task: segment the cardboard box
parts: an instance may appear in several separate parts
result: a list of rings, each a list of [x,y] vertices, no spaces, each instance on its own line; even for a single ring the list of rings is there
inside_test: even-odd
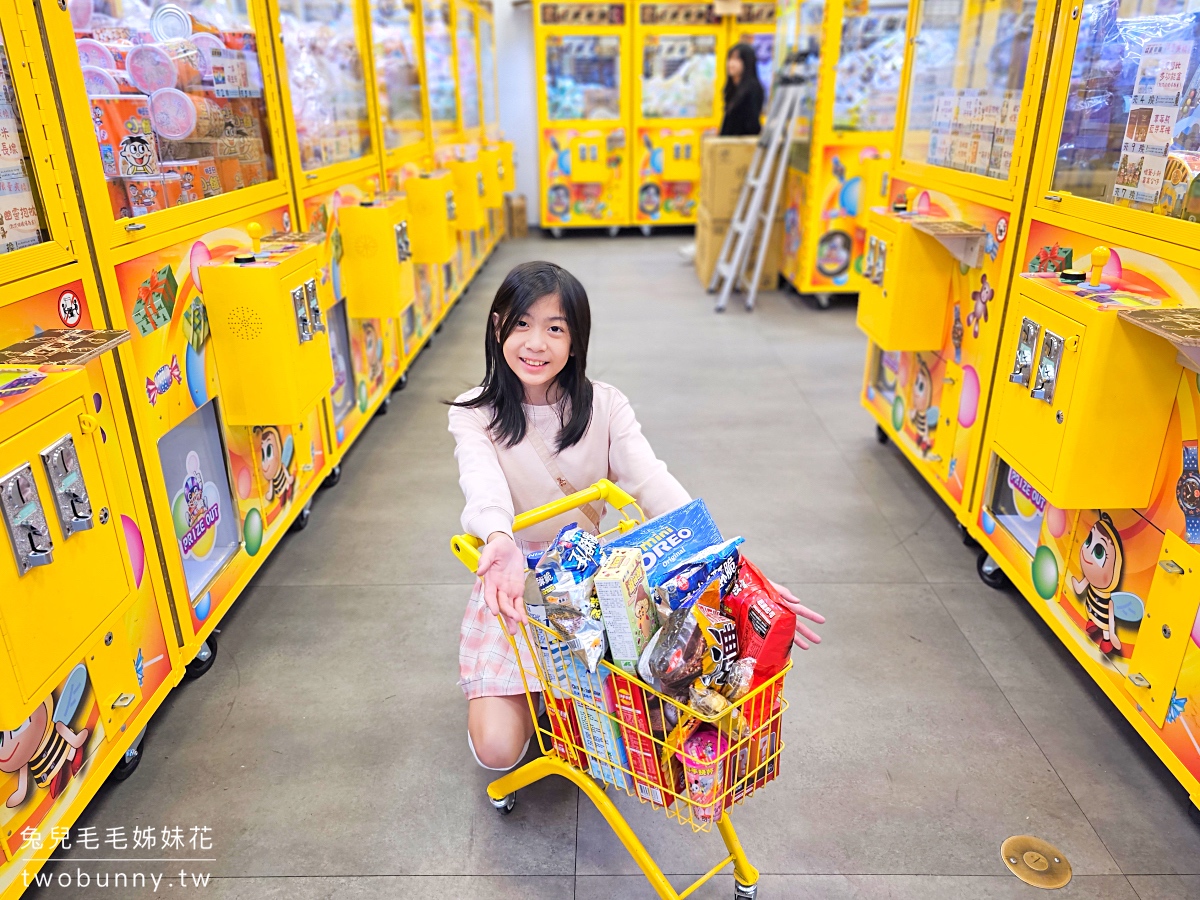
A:
[[[733,217],[741,188],[753,159],[759,137],[707,137],[702,140],[701,157],[700,208],[707,209],[712,218],[728,220]]]
[[[628,547],[613,550],[595,577],[595,584],[614,665],[632,674],[636,674],[638,659],[659,625],[657,611],[648,594],[646,576],[639,549]]]
[[[505,195],[504,204],[506,239],[528,238],[528,219],[526,199],[523,194],[510,193]]]
[[[615,715],[615,707],[612,701],[612,692],[606,684],[615,676],[603,665],[594,673],[589,672],[581,661],[575,656],[573,665],[568,665],[566,673],[574,695],[586,702],[574,702],[584,749],[588,757],[588,768],[593,777],[623,790],[629,789],[626,773],[629,765],[618,722],[609,715]]]
[[[621,731],[636,792],[640,799],[662,806],[671,806],[675,796],[669,789],[660,765],[657,747],[653,739],[646,706],[647,699],[639,683],[614,673],[607,683],[611,703],[621,720]]]
[[[730,224],[730,219],[713,219],[703,206],[699,209],[696,227],[696,243],[695,266],[702,285],[707,289]],[[773,290],[777,288],[782,259],[782,251],[784,234],[783,219],[781,214],[776,219],[771,232],[769,252],[765,260],[759,283],[759,290]],[[753,266],[756,248],[752,248],[749,268]]]

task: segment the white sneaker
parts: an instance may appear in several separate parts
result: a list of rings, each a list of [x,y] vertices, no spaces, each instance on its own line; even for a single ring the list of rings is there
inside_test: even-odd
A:
[[[694,261],[696,253],[696,245],[694,241],[679,247],[679,254],[686,263],[690,264]]]

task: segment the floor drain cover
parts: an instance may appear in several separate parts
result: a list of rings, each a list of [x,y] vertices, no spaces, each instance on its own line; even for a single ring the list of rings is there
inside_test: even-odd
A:
[[[1057,889],[1065,886],[1072,879],[1072,869],[1066,857],[1054,846],[1036,837],[1025,835],[1017,835],[1004,840],[1001,849],[1003,861],[1013,874],[1026,883],[1042,889]]]

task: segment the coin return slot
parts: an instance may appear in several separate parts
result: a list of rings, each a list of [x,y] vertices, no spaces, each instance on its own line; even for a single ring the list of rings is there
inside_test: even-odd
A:
[[[53,541],[50,535],[46,517],[30,465],[27,463],[0,480],[0,508],[13,549],[19,576],[23,576],[34,567],[48,565],[53,561]]]
[[[1028,318],[1023,318],[1020,336],[1015,356],[1013,370],[1009,376],[1009,381],[1025,387],[1029,386],[1035,349],[1040,331],[1040,325]]]
[[[73,437],[69,433],[40,453],[50,485],[64,538],[69,539],[73,534],[90,529],[94,526],[92,507],[75,448]]]

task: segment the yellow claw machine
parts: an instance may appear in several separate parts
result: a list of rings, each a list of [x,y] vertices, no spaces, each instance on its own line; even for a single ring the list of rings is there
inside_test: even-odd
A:
[[[813,294],[820,308],[827,308],[833,294],[855,292],[860,288],[865,246],[863,228],[880,170],[879,160],[888,153],[896,120],[908,14],[908,0],[878,0],[869,4],[834,0],[809,0],[785,7],[781,15],[780,55],[799,54],[812,96],[812,111],[795,121],[791,138],[784,194],[784,246],[782,252],[782,275],[800,294]]]
[[[738,15],[727,17],[728,29],[727,50],[737,43],[746,43],[755,51],[757,74],[765,93],[763,115],[765,119],[773,77],[775,72],[776,16],[782,4],[774,2],[744,2]]]
[[[621,2],[549,2],[534,0],[535,63],[538,93],[539,201],[541,224],[557,237],[567,228],[606,227],[612,235],[633,221],[630,204],[632,97],[630,3]]]
[[[633,4],[633,45],[634,71],[632,101],[633,158],[635,165],[632,193],[633,220],[647,235],[654,225],[693,224],[696,220],[699,198],[701,138],[718,132],[721,120],[728,35],[726,26],[710,4],[675,0],[639,0]]]
[[[876,419],[879,441],[892,441],[963,522],[981,474],[981,445],[1012,271],[1018,256],[1013,236],[1025,196],[1040,100],[1046,89],[1047,46],[1056,5],[1048,0],[1000,0],[980,6],[959,0],[949,3],[924,1],[913,6],[897,138],[886,193],[875,199],[868,211],[858,323],[869,339],[861,401]]]
[[[150,509],[141,470],[142,453],[128,415],[122,385],[135,369],[129,334],[108,321],[92,269],[70,163],[71,153],[56,111],[53,75],[41,38],[73,46],[71,15],[52,4],[38,9],[31,0],[0,0],[0,628],[5,636],[0,653],[0,842],[0,898],[17,897],[59,844],[106,778],[123,779],[138,765],[147,722],[184,673],[183,638],[158,545],[158,527]]]
[[[480,155],[483,132],[478,37],[478,8],[474,0],[453,0],[453,25],[455,40],[456,81],[458,93],[459,127],[455,142],[435,147],[435,161],[449,169],[454,180],[455,191],[457,239],[459,248],[456,270],[458,288],[453,295],[455,300],[478,271],[486,255],[487,189]]]
[[[980,575],[994,587],[1012,581],[1191,795],[1190,813],[1200,821],[1200,455],[1200,151],[1200,15],[1175,2],[1086,0],[1058,10],[1049,83],[1017,246],[983,443],[983,464],[968,530],[981,543]]]
[[[421,33],[422,24],[420,6],[413,0],[369,0],[372,43],[372,67],[375,82],[378,129],[376,139],[382,154],[385,191],[402,193],[408,208],[405,229],[410,255],[413,251],[413,234],[432,226],[416,216],[407,195],[409,179],[417,177],[431,158],[429,107],[424,98],[424,72]],[[424,262],[411,262],[413,301],[404,306],[400,319],[400,340],[404,362],[398,386],[402,386],[408,381],[404,371],[432,333],[442,306],[441,273]],[[350,411],[344,404],[337,414],[343,419]]]
[[[392,230],[406,215],[382,188],[380,157],[373,121],[375,94],[368,90],[369,28],[363,6],[350,0],[271,0],[291,172],[300,230],[323,235],[318,290],[325,317],[334,378],[328,401],[331,485],[339,479],[341,459],[375,414],[385,413],[405,365],[402,322],[404,297],[413,294],[409,286],[390,284],[377,291],[373,277],[380,261],[398,260],[404,249]]]
[[[296,232],[283,113],[266,3],[215,0],[193,5],[163,4],[146,16],[146,7],[100,0],[64,11],[55,4],[37,5],[57,102],[43,108],[60,108],[101,293],[91,321],[131,335],[115,356],[150,514],[143,544],[165,571],[180,658],[202,672],[215,658],[214,629],[288,529],[307,522],[312,497],[331,469],[323,405],[333,378],[325,319],[329,312],[313,240]]]
[[[515,175],[512,143],[503,140],[499,117],[498,73],[495,40],[494,12],[491,0],[480,0],[478,7],[478,30],[479,66],[483,113],[481,164],[485,181],[485,206],[487,213],[485,240],[485,252],[489,254],[504,235],[504,193],[515,188]]]

